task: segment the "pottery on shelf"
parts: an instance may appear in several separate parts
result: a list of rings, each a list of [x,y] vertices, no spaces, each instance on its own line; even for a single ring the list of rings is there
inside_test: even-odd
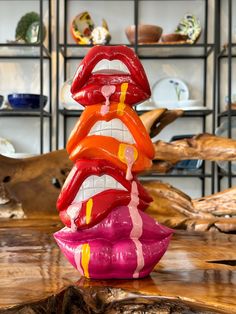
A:
[[[89,12],[86,11],[79,14],[72,20],[71,27],[71,32],[72,36],[76,42],[76,43],[80,45],[97,44],[107,44],[109,43],[111,39],[111,35],[109,31],[107,22],[103,18],[102,22],[102,26],[99,26],[95,27],[95,25],[89,13]]]
[[[179,33],[180,34],[185,35],[188,37],[187,42],[191,44],[196,43],[200,36],[201,32],[201,25],[199,19],[192,14],[187,13],[183,18],[182,18],[175,31],[175,33]]]
[[[160,27],[156,25],[153,25],[142,24],[138,25],[138,42],[139,44],[148,43],[154,43],[158,42],[162,34],[163,29]],[[130,43],[133,44],[135,43],[135,29],[136,29],[135,25],[129,25],[125,30],[126,35]]]
[[[31,44],[36,44],[40,42],[40,33],[41,35],[40,28],[40,17],[38,13],[34,12],[29,12],[22,16],[17,25],[15,32],[15,38],[16,42],[19,42]],[[43,26],[43,40],[45,39],[46,35],[46,28],[44,24]]]
[[[161,36],[161,41],[164,43],[173,43],[186,42],[186,41],[188,38],[188,36],[183,34],[173,33],[169,33],[171,34],[165,34]]]
[[[40,109],[40,94],[30,94],[18,93],[8,94],[8,101],[12,109]],[[42,94],[43,100],[43,108],[44,108],[47,102],[48,98],[47,96],[43,95]]]

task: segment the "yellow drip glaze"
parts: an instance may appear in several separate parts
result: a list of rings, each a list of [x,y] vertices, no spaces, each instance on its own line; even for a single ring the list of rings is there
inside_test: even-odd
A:
[[[137,160],[138,156],[138,152],[136,148],[134,146],[128,145],[124,143],[120,143],[118,152],[118,156],[119,160],[120,160],[124,163],[127,164],[126,153],[126,149],[131,146],[133,148],[134,156],[134,161]]]
[[[90,224],[89,223],[91,219],[91,215],[93,204],[93,199],[89,199],[87,203],[86,204],[86,224]]]
[[[89,278],[89,272],[88,268],[90,259],[90,247],[88,243],[87,244],[83,244],[82,246],[81,255],[82,255],[81,260],[81,264],[84,271],[84,276],[88,278]]]
[[[122,83],[121,86],[121,93],[119,103],[117,107],[117,114],[122,115],[123,115],[124,111],[126,105],[125,104],[126,95],[128,87],[128,83]]]

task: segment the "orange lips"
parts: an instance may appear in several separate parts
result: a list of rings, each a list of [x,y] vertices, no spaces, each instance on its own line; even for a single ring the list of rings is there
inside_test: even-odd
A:
[[[102,105],[100,104],[87,107],[84,111],[71,134],[67,144],[67,150],[70,155],[70,159],[74,161],[85,157],[91,159],[104,159],[108,160],[123,170],[127,171],[127,179],[130,177],[132,172],[136,173],[144,170],[150,168],[154,154],[153,146],[146,130],[138,116],[133,109],[123,103],[111,103],[109,107],[109,111],[104,114],[101,109]],[[104,121],[112,123],[115,120],[117,124],[117,118],[119,127],[122,127],[130,133],[127,139],[122,140],[110,136],[104,135],[106,132],[102,130],[91,134],[90,133],[95,124],[101,123]],[[133,143],[129,140],[132,138]]]

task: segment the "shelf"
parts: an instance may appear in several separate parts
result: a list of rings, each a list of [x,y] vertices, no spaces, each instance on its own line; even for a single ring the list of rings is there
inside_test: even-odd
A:
[[[203,110],[185,110],[182,117],[204,117],[213,113],[213,110],[209,109]],[[146,112],[151,111],[149,110],[138,110],[137,108],[136,112],[140,115]],[[179,108],[175,109],[178,110],[178,109]],[[156,109],[158,109],[157,107]],[[155,110],[154,108],[153,110]],[[179,118],[181,118],[180,116]]]
[[[38,44],[18,44],[4,43],[0,43],[0,59],[39,59],[40,57],[40,45]],[[43,58],[48,59],[51,57],[49,50],[44,46],[43,47]]]
[[[189,178],[197,178],[201,179],[206,178],[211,178],[212,176],[211,174],[205,173],[205,175],[202,171],[202,170],[189,171],[183,170],[184,171],[174,170],[168,173],[159,173],[151,170],[140,174],[138,177],[142,180],[143,179],[154,179],[159,177],[160,178],[166,177],[171,178],[171,177],[176,178],[182,178],[180,177]]]
[[[229,110],[231,111],[227,110],[225,111],[224,111],[218,114],[219,117],[225,117],[232,116],[236,116],[236,110]]]
[[[0,110],[0,117],[39,117],[41,114],[42,113],[38,110],[15,110],[4,109]],[[43,116],[46,117],[51,117],[51,113],[44,111],[43,112]]]
[[[59,109],[59,113],[66,117],[78,117],[82,114],[83,110],[73,110]]]
[[[212,114],[213,110],[208,109],[204,110],[185,110],[182,117],[204,117],[210,114]],[[71,110],[61,109],[60,108],[59,113],[67,117],[77,117],[81,115],[83,111],[84,110]],[[149,111],[152,111],[150,110],[136,110],[137,114],[140,115]],[[156,110],[155,109],[151,109],[154,110]],[[159,108],[155,108],[157,109]]]
[[[219,173],[218,171],[218,175],[222,180],[224,177],[228,177],[229,175],[229,173],[224,172],[220,171]],[[236,174],[232,173],[231,172],[231,177],[234,178],[236,178]]]
[[[227,58],[229,56],[228,53],[228,45],[225,44],[224,47],[223,47],[218,55],[218,58]],[[236,56],[236,43],[232,43],[231,46],[231,57],[235,58]]]
[[[154,45],[148,44],[150,45],[137,45],[137,53],[140,59],[192,59],[205,58],[209,56],[213,52],[214,48],[214,44],[207,44],[206,46],[203,44],[193,44],[195,45],[187,44],[170,45],[156,44],[152,44]],[[59,44],[59,49],[62,55],[67,59],[82,59],[86,55],[88,51],[93,45],[87,45],[67,44],[65,47],[63,44]],[[125,45],[134,49],[136,46],[122,43],[119,45]],[[112,44],[107,46],[113,46]],[[117,43],[113,45],[118,45]]]

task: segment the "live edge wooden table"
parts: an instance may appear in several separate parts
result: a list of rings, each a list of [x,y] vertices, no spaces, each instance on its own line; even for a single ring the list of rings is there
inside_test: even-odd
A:
[[[0,222],[0,241],[1,245],[0,258],[0,313],[64,313],[68,314],[73,313],[141,313],[225,313],[229,314],[236,313],[236,235],[217,233],[192,233],[177,231],[173,237],[168,251],[149,277],[139,280],[127,280],[93,281],[81,278],[61,253],[54,241],[52,233],[62,228],[56,217],[44,217],[44,219],[4,220]]]

